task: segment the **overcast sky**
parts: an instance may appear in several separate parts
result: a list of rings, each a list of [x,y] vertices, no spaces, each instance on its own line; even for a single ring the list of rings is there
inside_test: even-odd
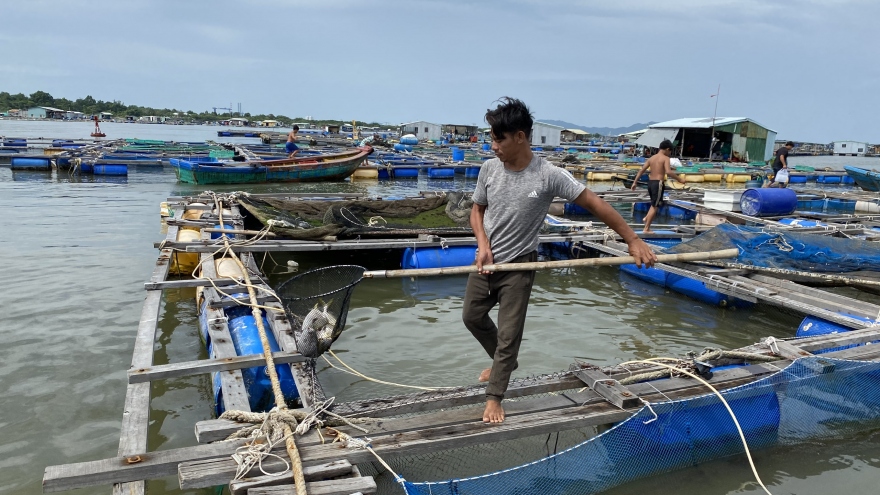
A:
[[[244,112],[388,122],[426,120],[441,123],[481,123],[486,109],[501,95],[515,96],[529,104],[538,118],[563,120],[589,126],[625,126],[639,122],[713,116],[715,90],[721,85],[718,116],[747,116],[778,132],[781,139],[827,142],[846,138],[880,143],[880,79],[879,2],[875,0],[510,0],[361,1],[349,0],[57,0],[3,1],[0,37],[0,91],[31,93],[40,90],[71,99],[87,96],[131,104],[199,111],[241,103]]]

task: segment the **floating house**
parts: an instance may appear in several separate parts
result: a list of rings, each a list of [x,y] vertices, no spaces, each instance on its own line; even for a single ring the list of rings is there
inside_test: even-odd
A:
[[[674,155],[686,158],[712,158],[736,161],[764,161],[770,159],[773,155],[776,132],[759,124],[751,119],[743,117],[712,117],[707,118],[684,118],[654,124],[635,142],[639,145],[657,148],[663,140],[669,139],[675,145]]]
[[[546,123],[535,121],[532,130],[531,142],[533,146],[558,146],[561,141],[561,134],[564,129],[563,127]]]
[[[65,111],[54,107],[36,106],[27,109],[25,116],[31,118],[50,118],[63,119],[65,115]]]
[[[561,140],[565,142],[585,141],[589,141],[590,134],[586,131],[579,129],[563,129],[561,132]]]
[[[233,126],[248,126],[249,121],[245,118],[239,117],[235,117],[228,119],[228,125]]]
[[[401,136],[408,134],[413,134],[420,140],[437,140],[442,138],[442,127],[441,125],[423,121],[418,121],[402,124],[399,127],[399,132]]]
[[[334,124],[324,125],[324,131],[328,133],[334,134],[338,134],[341,130],[341,126],[339,125]],[[302,127],[299,128],[302,129]]]
[[[836,156],[864,156],[868,149],[868,144],[864,142],[850,141],[835,141],[833,144],[833,154]]]
[[[99,116],[101,120],[106,121],[112,120],[114,115],[110,112],[100,112]]]
[[[267,120],[269,119],[258,122],[259,126],[264,127],[275,127],[280,125],[278,121],[276,120]]]

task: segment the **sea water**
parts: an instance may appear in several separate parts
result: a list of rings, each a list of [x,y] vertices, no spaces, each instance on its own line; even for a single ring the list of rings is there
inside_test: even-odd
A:
[[[0,244],[4,290],[0,291],[0,335],[4,349],[0,367],[0,494],[40,494],[44,466],[109,458],[116,455],[131,352],[144,297],[143,285],[153,269],[158,252],[151,245],[165,236],[158,205],[169,196],[201,192],[205,187],[177,184],[172,170],[135,171],[125,178],[69,177],[66,172],[17,172],[0,166],[0,204],[5,218]],[[737,348],[769,336],[792,337],[801,318],[763,305],[749,311],[715,308],[627,277],[611,267],[552,270],[537,273],[516,377],[564,370],[576,359],[601,365],[656,356],[678,356],[707,347]],[[460,322],[464,278],[364,280],[354,291],[347,327],[333,349],[354,369],[383,380],[422,386],[470,385],[490,360]],[[774,493],[831,493],[845,487],[849,493],[872,493],[880,476],[880,443],[875,432],[859,437],[755,453],[759,471]],[[195,445],[193,423],[212,417],[212,395],[207,375],[154,382],[148,449],[159,450]],[[611,493],[698,494],[758,493],[745,460],[738,456],[621,487]],[[153,359],[157,365],[206,358],[198,336],[194,288],[165,291]],[[343,182],[327,184],[282,184],[247,186],[251,192],[333,191],[402,196],[424,190],[473,189],[473,180],[456,177],[454,181]],[[286,279],[286,260],[295,259],[303,268],[357,262],[371,269],[393,268],[399,261],[393,252],[376,255],[275,254],[262,265],[275,285]],[[217,127],[120,124],[101,124],[108,136],[193,141],[216,138]],[[319,361],[320,378],[328,394],[341,400],[404,393],[401,389],[360,380],[327,367]],[[88,123],[0,122],[0,135],[70,138],[87,136]],[[175,476],[147,483],[149,494],[179,493]],[[110,493],[104,486],[72,493]]]

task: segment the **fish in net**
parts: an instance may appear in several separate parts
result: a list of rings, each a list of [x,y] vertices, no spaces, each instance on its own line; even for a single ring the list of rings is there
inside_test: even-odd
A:
[[[364,267],[353,265],[340,265],[315,269],[295,276],[280,285],[276,291],[282,302],[288,318],[293,328],[298,351],[305,357],[316,358],[328,350],[344,329],[352,291],[362,279],[365,271]]]

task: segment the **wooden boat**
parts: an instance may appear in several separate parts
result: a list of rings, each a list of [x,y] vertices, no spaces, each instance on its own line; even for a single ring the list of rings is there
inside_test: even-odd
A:
[[[175,171],[180,182],[196,184],[232,184],[255,183],[332,181],[341,180],[351,176],[372,151],[371,147],[367,146],[340,153],[316,155],[272,160],[260,160],[240,162],[197,162],[180,159],[171,159],[170,162]]]
[[[865,190],[875,192],[880,191],[880,173],[850,166],[843,166],[846,172],[855,182],[860,187]]]

